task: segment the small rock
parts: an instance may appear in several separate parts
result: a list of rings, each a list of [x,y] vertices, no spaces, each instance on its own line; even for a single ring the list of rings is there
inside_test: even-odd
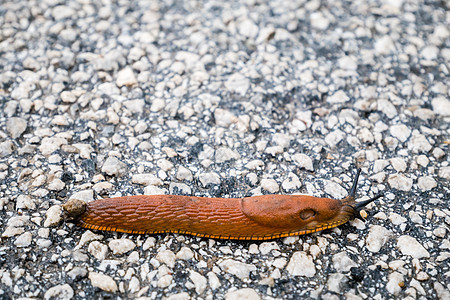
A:
[[[220,184],[221,180],[219,175],[216,173],[211,172],[209,173],[203,173],[199,175],[199,179],[203,186],[205,187],[210,184]]]
[[[395,125],[391,126],[390,130],[390,134],[401,142],[406,142],[406,140],[410,137],[411,133],[411,131],[406,125],[402,124],[398,125]]]
[[[199,273],[191,270],[190,273],[190,277],[189,275],[190,280],[194,283],[195,289],[197,294],[200,295],[206,290],[207,286],[207,279]]]
[[[301,187],[301,183],[298,177],[298,176],[291,172],[288,174],[288,178],[284,180],[282,184],[282,188],[286,191],[296,190],[300,188]]]
[[[93,200],[94,193],[95,192],[91,189],[87,190],[84,190],[76,192],[70,196],[69,200],[71,199],[75,199],[82,200],[86,202],[89,202]]]
[[[239,73],[233,73],[235,74],[231,75],[225,83],[225,87],[231,92],[237,93],[243,96],[246,94],[250,86],[250,82],[248,78],[243,75]]]
[[[387,229],[381,226],[377,225],[374,225],[370,227],[369,232],[366,239],[366,246],[368,250],[374,253],[376,253],[380,251],[380,250],[389,239],[392,235],[392,233]]]
[[[125,175],[127,171],[127,165],[115,157],[108,157],[104,163],[102,167],[102,172],[103,172],[109,175],[120,176]]]
[[[176,177],[179,180],[184,180],[191,181],[193,180],[193,176],[191,171],[188,169],[182,166],[179,166],[178,169]]]
[[[435,290],[439,300],[446,300],[450,299],[450,291],[443,285],[440,282],[436,281],[433,284],[434,290]]]
[[[350,100],[349,96],[344,92],[344,91],[340,90],[334,93],[334,94],[327,98],[327,102],[334,104],[337,103],[344,103]]]
[[[388,182],[391,187],[402,191],[410,191],[413,183],[413,179],[409,178],[402,174],[390,174],[388,178]]]
[[[97,259],[101,261],[105,259],[108,251],[108,247],[105,245],[97,241],[94,241],[90,243],[88,247],[88,252]]]
[[[17,237],[14,243],[16,247],[27,247],[31,244],[32,240],[32,235],[30,232],[26,232]]]
[[[445,166],[447,167],[442,167],[439,169],[438,176],[445,179],[450,179],[450,166]]]
[[[173,280],[173,277],[174,276],[166,274],[168,275],[165,275],[160,278],[159,278],[157,283],[158,287],[163,288],[167,287],[171,284]]]
[[[326,193],[330,195],[335,199],[342,199],[347,196],[348,193],[347,192],[342,186],[335,182],[330,180],[323,180],[324,187],[325,193]]]
[[[343,287],[348,280],[344,274],[336,273],[332,274],[330,274],[327,281],[327,286],[330,291],[340,294]]]
[[[255,290],[251,288],[244,288],[236,290],[229,292],[228,291],[225,295],[225,300],[260,300],[261,298]]]
[[[237,277],[242,280],[249,277],[250,272],[256,271],[256,267],[253,265],[247,264],[231,259],[227,259],[219,263],[220,268],[225,272],[229,273],[236,276]]]
[[[403,255],[410,255],[411,257],[419,259],[425,257],[427,258],[431,256],[430,255],[428,251],[414,238],[410,236],[406,235],[404,235],[399,237],[397,243],[397,247],[401,251]]]
[[[240,157],[238,153],[230,149],[225,147],[220,147],[222,148],[217,149],[215,153],[215,159],[217,163],[222,163],[231,160],[239,159]]]
[[[132,86],[138,83],[137,82],[137,81],[133,71],[130,67],[126,67],[118,72],[117,77],[116,83],[118,87],[127,86]]]
[[[273,250],[281,250],[276,242],[263,242],[259,247],[259,251],[260,251],[262,255],[266,255],[270,253]]]
[[[35,202],[32,198],[27,195],[19,195],[16,200],[16,209],[28,209],[32,210],[36,208]]]
[[[77,98],[73,92],[69,91],[64,91],[60,93],[61,100],[65,103],[72,103],[76,102]]]
[[[46,291],[44,295],[44,299],[59,299],[63,300],[67,299],[72,299],[74,295],[74,291],[73,290],[69,284],[63,284],[61,285],[53,286]]]
[[[129,111],[132,113],[138,113],[136,114],[142,113],[144,112],[145,102],[143,99],[135,99],[137,100],[132,100],[124,101],[123,104],[127,109]]]
[[[61,180],[58,178],[53,178],[49,184],[48,185],[48,189],[52,191],[60,191],[65,188],[65,183]]]
[[[406,222],[407,220],[406,218],[396,213],[390,213],[389,218],[394,225],[400,225]]]
[[[238,26],[238,30],[240,34],[248,38],[254,39],[257,35],[259,30],[258,26],[251,20],[246,18],[246,19],[241,22],[240,23]]]
[[[46,219],[44,223],[44,227],[56,226],[57,225],[61,222],[62,218],[62,207],[59,205],[54,205],[47,210],[46,215]]]
[[[272,138],[272,143],[283,148],[283,149],[287,148],[290,144],[291,140],[291,138],[289,135],[280,133],[276,133]]]
[[[156,259],[160,262],[165,264],[169,267],[172,268],[175,266],[176,256],[172,251],[168,250],[164,250],[157,253]]]
[[[15,139],[21,136],[25,131],[27,127],[27,121],[24,119],[16,117],[12,117],[7,120],[6,124],[6,128],[12,138]]]
[[[123,239],[117,239],[110,241],[108,245],[109,247],[115,255],[119,255],[123,254],[132,250],[136,247],[135,243],[131,240],[122,238]]]
[[[339,142],[343,140],[346,135],[345,134],[345,133],[338,129],[335,130],[326,135],[325,140],[325,141],[330,147],[335,148]]]
[[[357,267],[358,265],[351,259],[347,256],[346,252],[343,251],[334,255],[333,254],[332,260],[334,268],[339,272],[348,272],[353,267]]]
[[[163,182],[158,178],[155,175],[147,173],[143,173],[145,174],[136,174],[132,176],[132,183],[134,183],[148,186],[151,185],[156,185],[158,186],[163,184]]]
[[[169,193],[172,194],[186,195],[190,195],[192,194],[192,190],[191,189],[187,184],[181,183],[175,183],[171,182],[169,186]],[[165,192],[160,192],[157,194],[165,194]],[[143,190],[147,190],[148,187],[147,187]],[[152,193],[155,194],[157,193]]]
[[[13,152],[14,148],[14,144],[10,141],[5,141],[0,143],[0,158],[2,158],[6,156],[11,154]]]
[[[301,153],[297,153],[292,156],[293,160],[297,163],[300,168],[303,168],[310,171],[314,171],[313,162],[311,158],[305,154]]]
[[[279,191],[279,186],[277,182],[273,179],[262,179],[261,182],[261,186],[262,188],[270,193],[275,193]]]
[[[436,187],[437,187],[437,183],[435,179],[433,177],[429,176],[423,176],[418,178],[418,186],[423,192],[426,191],[430,190]]]
[[[91,284],[95,287],[99,288],[107,292],[117,292],[118,288],[116,282],[109,276],[104,274],[93,272],[89,272],[89,279],[91,280]]]
[[[153,100],[150,110],[153,112],[158,112],[162,110],[166,105],[165,99],[157,98]]]
[[[194,257],[194,253],[193,252],[190,248],[186,247],[182,247],[178,252],[176,255],[176,257],[177,259],[188,260],[192,259]]]
[[[39,147],[39,149],[43,155],[47,156],[60,149],[62,145],[67,145],[68,143],[66,139],[58,137],[46,137],[42,139],[41,144]]]
[[[217,276],[214,272],[210,271],[207,275],[208,276],[208,280],[210,288],[213,290],[215,290],[220,287],[221,284],[220,281]]]
[[[86,277],[87,273],[87,269],[83,267],[74,267],[74,268],[66,274],[73,280],[81,279],[82,278]]]
[[[189,294],[190,293],[184,292],[180,293],[171,295],[166,298],[163,299],[167,300],[188,300],[192,299]]]
[[[398,172],[404,172],[406,170],[407,166],[407,165],[404,159],[398,157],[390,159],[390,162],[394,169]]]
[[[314,263],[311,256],[307,255],[306,252],[302,251],[298,251],[293,254],[286,268],[287,272],[290,274],[294,276],[301,276],[312,277],[315,275],[316,271]]]
[[[448,100],[444,97],[437,97],[432,100],[432,103],[433,111],[438,114],[444,116],[450,116],[450,101]]]
[[[430,143],[425,136],[426,135],[416,133],[415,135],[413,132],[413,136],[408,144],[408,149],[412,151],[414,153],[421,153],[421,152],[425,153],[429,152],[432,148],[431,144]]]
[[[388,282],[386,285],[386,290],[391,294],[396,296],[400,293],[402,288],[401,287],[400,285],[404,282],[404,277],[401,273],[397,272],[392,272],[394,273],[389,274],[388,278]]]

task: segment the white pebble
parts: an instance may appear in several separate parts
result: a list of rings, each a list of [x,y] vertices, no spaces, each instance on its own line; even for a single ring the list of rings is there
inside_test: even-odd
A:
[[[117,77],[116,83],[118,87],[127,86],[131,86],[137,84],[137,81],[133,71],[130,67],[126,67],[118,72]]]
[[[311,256],[307,255],[306,252],[302,251],[298,251],[293,254],[286,268],[287,272],[292,275],[295,276],[301,276],[312,277],[316,274],[316,269],[313,261]]]
[[[250,272],[255,271],[256,269],[257,268],[253,265],[248,264],[233,260],[234,259],[227,259],[219,263],[220,268],[225,272],[229,273],[236,276],[237,277],[242,280],[249,277]]]
[[[333,254],[332,260],[334,268],[339,272],[348,272],[353,267],[357,267],[358,265],[346,254],[347,253],[343,251],[334,255]]]
[[[183,247],[177,252],[176,257],[177,259],[188,260],[192,259],[194,257],[194,253],[193,252],[190,248],[187,247]]]
[[[241,289],[235,290],[228,292],[225,296],[225,300],[260,300],[261,298],[255,290],[251,288],[243,288]]]
[[[366,246],[368,250],[374,253],[375,253],[379,252],[381,248],[382,248],[392,235],[392,233],[387,229],[381,226],[377,225],[374,225],[370,227],[369,232],[366,239]]]
[[[60,223],[60,222],[62,219],[62,207],[59,205],[54,205],[47,210],[46,215],[46,219],[44,223],[44,226],[47,227],[51,226],[55,226]]]
[[[217,163],[222,163],[226,161],[239,159],[240,157],[240,155],[235,151],[231,149],[225,147],[221,147],[215,151],[215,159]]]
[[[388,278],[388,282],[386,285],[386,290],[391,294],[396,296],[397,295],[401,292],[402,289],[400,285],[403,281],[404,283],[404,277],[401,273],[397,272],[392,272],[394,273],[389,274]]]
[[[102,172],[103,172],[109,175],[113,175],[118,176],[125,175],[127,171],[127,165],[115,157],[108,157],[104,163],[102,167]]]
[[[108,247],[102,243],[101,243],[97,241],[93,241],[89,244],[88,248],[88,252],[97,259],[101,261],[105,259],[108,251]]]
[[[172,268],[175,266],[176,256],[172,251],[168,250],[164,250],[157,253],[156,259],[161,263],[162,263],[166,264],[168,267]]]
[[[189,275],[190,280],[194,283],[195,289],[197,294],[200,295],[206,290],[207,286],[207,279],[199,273],[194,271],[190,270],[190,277]]]
[[[444,116],[450,116],[450,101],[448,100],[444,97],[437,97],[432,100],[433,111],[438,114]]]
[[[14,243],[16,247],[27,247],[31,244],[32,240],[32,235],[30,232],[26,232],[17,237]]]
[[[429,176],[423,176],[418,178],[418,186],[423,192],[426,191],[430,190],[436,187],[437,187],[437,183],[435,179],[433,177]]]
[[[404,235],[399,237],[397,243],[397,247],[401,251],[403,255],[409,255],[414,258],[420,259],[426,257],[426,258],[431,257],[429,253],[416,239],[412,237],[407,235]]]
[[[217,173],[211,172],[209,173],[203,173],[198,176],[200,177],[198,177],[203,186],[205,187],[210,184],[220,184],[221,180],[219,175]]]
[[[101,289],[107,292],[116,292],[118,289],[116,282],[110,276],[103,274],[94,272],[90,272],[88,276],[90,280],[92,285]]]
[[[74,291],[73,290],[69,284],[60,284],[62,285],[57,285],[50,288],[46,291],[44,295],[44,299],[48,300],[49,299],[56,299],[67,300],[72,299],[74,295]]]
[[[411,134],[411,130],[405,125],[403,124],[399,124],[401,125],[394,125],[390,127],[390,134],[394,137],[398,139],[399,141],[404,142],[408,139]]]
[[[302,153],[297,153],[292,156],[293,160],[297,163],[300,168],[303,168],[310,171],[314,171],[313,162],[311,158],[307,155]]]
[[[158,186],[163,184],[163,182],[158,178],[155,175],[147,173],[142,173],[144,174],[137,174],[133,175],[131,180],[133,184],[134,183],[148,186],[151,185],[156,185]]]
[[[10,117],[12,118],[8,118],[6,124],[6,128],[12,138],[15,139],[21,136],[25,131],[27,127],[27,121],[24,119],[16,117]]]
[[[110,241],[108,245],[109,247],[115,255],[119,255],[123,254],[132,250],[136,247],[135,243],[132,240],[128,239],[117,239]]]
[[[277,182],[273,179],[262,179],[261,182],[261,186],[262,188],[270,193],[275,193],[279,191],[279,186]]]
[[[402,174],[390,174],[388,178],[388,182],[391,188],[394,188],[403,191],[410,191],[413,183],[413,179],[406,176]]]

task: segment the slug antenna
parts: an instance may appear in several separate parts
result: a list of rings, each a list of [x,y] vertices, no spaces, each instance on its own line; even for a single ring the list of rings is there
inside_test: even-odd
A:
[[[356,194],[356,191],[360,174],[361,172],[361,168],[358,168],[357,171],[357,173],[354,180],[353,185],[349,193],[349,197],[354,198],[355,198]]]
[[[354,205],[355,210],[358,212],[362,210],[366,205],[384,196],[381,192],[380,194],[379,194],[372,198],[364,201],[358,202]]]

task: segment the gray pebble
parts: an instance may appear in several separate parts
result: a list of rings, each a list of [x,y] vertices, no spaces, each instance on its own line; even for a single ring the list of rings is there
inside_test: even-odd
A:
[[[115,157],[108,157],[104,163],[103,164],[102,168],[102,172],[107,173],[105,174],[117,176],[119,177],[125,175],[128,169],[127,165]]]

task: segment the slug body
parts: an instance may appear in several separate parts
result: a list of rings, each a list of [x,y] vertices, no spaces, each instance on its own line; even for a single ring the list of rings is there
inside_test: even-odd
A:
[[[212,198],[189,196],[168,195],[130,196],[97,200],[89,203],[80,202],[68,202],[63,207],[74,219],[75,223],[84,228],[142,234],[178,233],[210,238],[248,240],[264,240],[290,236],[306,234],[338,226],[358,216],[361,208],[366,204],[382,196],[380,195],[367,201],[356,203],[354,195],[359,170],[352,191],[348,197],[342,200],[338,200],[301,195],[268,195],[240,198]],[[72,208],[75,203],[77,208]]]

